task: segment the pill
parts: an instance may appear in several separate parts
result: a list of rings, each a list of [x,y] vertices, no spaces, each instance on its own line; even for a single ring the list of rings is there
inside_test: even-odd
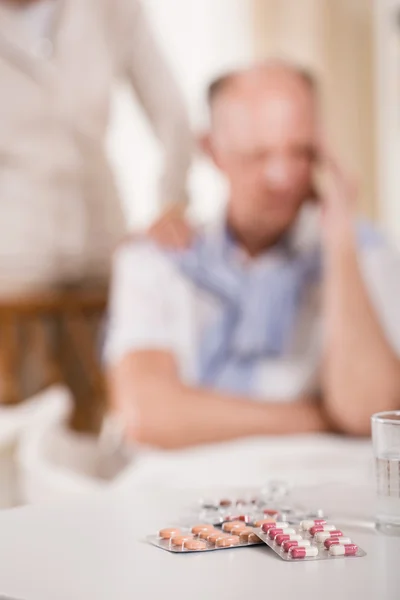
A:
[[[234,534],[238,534],[243,530],[247,528],[245,523],[241,523],[236,525],[232,528],[231,527],[230,533]]]
[[[321,532],[328,532],[332,531],[336,529],[334,525],[315,525],[309,529],[309,532],[311,536],[315,536],[316,533]]]
[[[181,529],[177,528],[166,528],[159,531],[159,537],[163,539],[170,539],[175,536],[179,535],[181,533]]]
[[[267,533],[272,529],[276,528],[276,523],[275,521],[273,522],[266,522],[261,525],[261,528],[264,533]]]
[[[186,541],[193,540],[193,536],[191,535],[179,535],[172,538],[171,537],[171,541],[172,545],[177,546],[183,546]]]
[[[236,506],[243,506],[249,503],[244,499],[241,498],[236,501]]]
[[[217,540],[223,537],[226,537],[226,534],[224,534],[220,531],[216,531],[214,532],[209,534],[207,538],[207,541],[213,544],[216,544]]]
[[[302,536],[297,534],[279,534],[274,538],[275,543],[279,546],[281,546],[284,541],[292,541],[290,540],[296,541],[300,541],[302,538]]]
[[[316,526],[326,525],[326,521],[323,519],[315,519],[313,520],[307,520],[301,521],[300,525],[303,530],[307,531],[313,527]]]
[[[239,521],[231,521],[229,522],[225,522],[222,527],[223,531],[227,532],[231,532],[233,528],[237,526],[237,525],[242,526],[243,526],[243,523]]]
[[[251,521],[251,517],[248,515],[241,515],[237,517],[237,519],[245,523],[249,523]]]
[[[232,501],[228,499],[222,499],[219,504],[221,508],[222,506],[223,508],[227,507],[230,507],[232,505]]]
[[[233,535],[231,536],[225,536],[217,540],[215,545],[218,547],[226,547],[235,546],[239,544],[240,540],[239,536]]]
[[[287,552],[293,547],[309,547],[310,545],[310,541],[308,540],[302,540],[298,541],[292,540],[288,540],[290,541],[285,541],[282,546],[285,552]]]
[[[240,542],[243,543],[260,543],[261,541],[259,537],[254,533],[252,529],[248,528],[247,528],[239,532]]]
[[[264,509],[263,514],[272,517],[276,517],[278,515],[278,511],[274,509]]]
[[[270,540],[274,540],[277,535],[280,534],[284,534],[289,535],[294,534],[296,533],[294,529],[289,529],[291,528],[286,529],[280,528],[273,528],[275,529],[270,529],[268,533]]]
[[[338,544],[343,545],[350,544],[352,543],[350,538],[346,537],[334,537],[326,540],[325,540],[324,544],[325,548],[329,549],[332,545],[336,545]]]
[[[209,529],[201,531],[198,535],[199,538],[206,541],[211,534],[216,532],[215,528],[211,529]]]
[[[329,554],[333,556],[347,556],[356,555],[358,551],[358,546],[354,544],[343,545],[341,544],[335,544],[337,545],[332,545],[329,550]]]
[[[213,530],[215,529],[213,525],[207,524],[199,524],[201,525],[197,525],[193,526],[191,530],[194,535],[199,535],[202,531]]]
[[[276,521],[271,519],[262,519],[254,522],[254,526],[257,527],[261,527],[265,524],[267,524],[271,526],[271,527],[276,526]]]
[[[184,548],[188,550],[195,551],[207,550],[207,545],[205,541],[195,540],[191,539],[193,540],[187,540],[184,544]]]
[[[311,547],[295,547],[291,548],[289,552],[289,556],[294,559],[300,559],[308,557],[316,557],[318,554],[318,548],[314,546],[309,546]]]
[[[333,531],[319,532],[315,534],[315,538],[318,543],[323,543],[326,539],[336,537],[340,537],[344,534],[339,530],[331,530]]]

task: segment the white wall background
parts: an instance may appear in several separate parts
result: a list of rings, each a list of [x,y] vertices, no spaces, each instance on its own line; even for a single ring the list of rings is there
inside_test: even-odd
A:
[[[180,84],[187,101],[193,126],[197,129],[205,126],[206,116],[204,92],[209,80],[220,72],[251,60],[253,56],[253,41],[251,0],[143,0],[160,43]],[[116,91],[113,104],[112,119],[108,143],[109,154],[115,169],[118,183],[130,223],[136,227],[145,226],[156,212],[156,194],[157,178],[161,167],[157,144],[139,106],[132,97],[130,89],[122,87]],[[197,159],[190,175],[190,190],[196,215],[203,220],[218,209],[224,199],[224,186],[218,175],[208,162],[203,159]]]

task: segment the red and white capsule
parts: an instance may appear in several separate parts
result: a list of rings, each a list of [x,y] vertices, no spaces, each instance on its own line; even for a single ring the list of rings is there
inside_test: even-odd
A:
[[[306,531],[310,530],[313,526],[322,525],[326,525],[326,520],[322,519],[316,519],[312,520],[307,520],[301,521],[300,526],[304,531]]]
[[[314,537],[318,532],[330,532],[336,530],[336,527],[333,525],[324,524],[326,525],[316,525],[312,527],[311,527],[309,531],[310,535]]]
[[[293,529],[289,528],[285,529],[281,528],[274,528],[269,530],[268,535],[271,540],[275,540],[276,536],[280,534],[284,534],[289,535],[295,534],[297,532]]]
[[[282,533],[284,534],[278,534],[274,539],[275,543],[279,546],[280,546],[286,541],[300,541],[302,538],[302,536],[297,534],[288,534]]]
[[[290,549],[294,547],[309,547],[311,544],[309,540],[301,540],[297,541],[293,540],[288,540],[290,541],[284,541],[282,545],[284,552],[289,552]]]
[[[349,544],[345,545],[339,544],[335,544],[337,545],[332,545],[330,549],[329,550],[329,554],[332,556],[353,556],[357,554],[358,550],[358,546],[354,544]]]
[[[318,556],[318,548],[315,546],[311,546],[309,547],[294,547],[289,550],[289,556],[294,559],[301,559]]]
[[[352,543],[351,539],[347,537],[336,537],[325,540],[324,544],[325,548],[329,550],[331,546],[336,545],[348,545]]]
[[[326,539],[336,537],[334,538],[339,537],[343,536],[343,535],[342,531],[338,530],[331,530],[333,531],[323,532],[319,532],[315,534],[315,540],[319,543],[323,543]]]

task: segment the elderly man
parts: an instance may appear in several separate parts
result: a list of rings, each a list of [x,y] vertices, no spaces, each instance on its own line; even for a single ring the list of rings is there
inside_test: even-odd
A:
[[[229,198],[223,219],[199,232],[190,248],[181,252],[166,252],[145,241],[123,248],[116,258],[110,326],[106,351],[112,404],[126,422],[127,432],[132,440],[167,448],[225,440],[243,436],[334,430],[355,435],[368,434],[371,413],[400,406],[400,363],[396,353],[400,340],[400,330],[396,307],[400,289],[400,261],[377,232],[353,218],[353,188],[318,142],[318,96],[311,77],[287,64],[271,63],[228,75],[213,83],[209,91],[211,130],[202,143],[229,183]],[[316,162],[325,170],[325,186],[317,196],[313,178]]]

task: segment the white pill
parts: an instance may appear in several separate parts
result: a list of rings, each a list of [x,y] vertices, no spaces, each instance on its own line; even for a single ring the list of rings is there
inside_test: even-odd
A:
[[[292,547],[289,551],[289,556],[294,559],[301,559],[309,557],[316,557],[318,554],[318,548],[315,546],[306,547],[302,547],[296,546],[298,547]]]
[[[352,542],[350,538],[346,537],[341,537],[343,538],[338,538],[340,546],[341,545],[352,544]]]
[[[309,520],[305,520],[300,523],[301,528],[305,531],[309,530],[309,529],[315,525],[314,521]]]
[[[318,543],[322,543],[327,539],[331,537],[330,533],[328,532],[318,532],[315,536],[315,538]]]
[[[342,545],[343,544],[338,544],[330,547],[329,552],[330,555],[335,556],[349,556],[356,555],[358,551],[358,547],[356,545],[352,544]]]
[[[280,529],[287,529],[289,527],[289,523],[287,522],[281,521],[283,522],[276,522],[275,524],[275,528]]]

